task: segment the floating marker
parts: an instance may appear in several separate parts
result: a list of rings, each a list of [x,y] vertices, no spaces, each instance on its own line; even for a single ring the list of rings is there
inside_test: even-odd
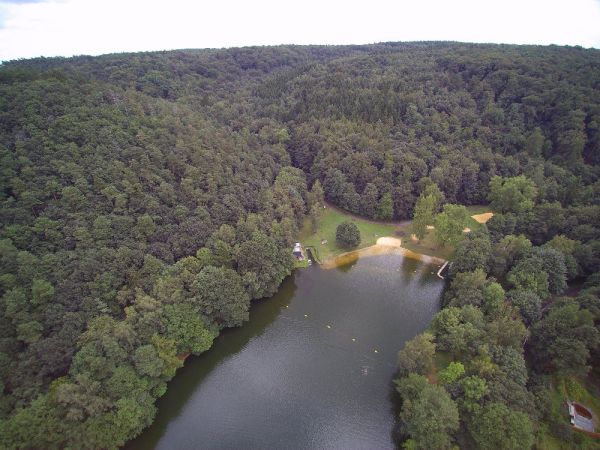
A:
[[[289,305],[286,305],[285,308],[289,308]]]
[[[357,340],[354,338],[352,338],[352,341],[354,342]]]
[[[378,350],[376,349],[374,349],[374,353],[378,353]]]
[[[330,325],[326,325],[327,328],[330,329],[331,329],[331,326]]]
[[[306,318],[309,316],[306,314],[304,314],[304,317]]]

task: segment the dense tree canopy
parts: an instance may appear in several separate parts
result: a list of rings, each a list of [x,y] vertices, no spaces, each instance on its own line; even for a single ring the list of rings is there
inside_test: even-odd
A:
[[[483,407],[486,427],[500,417],[513,421],[515,411],[532,417],[522,354],[524,342],[535,373],[585,372],[596,355],[598,310],[596,285],[590,285],[575,304],[542,305],[565,291],[566,281],[600,272],[600,99],[598,95],[600,52],[578,48],[438,43],[389,43],[366,46],[292,46],[160,52],[13,61],[0,65],[0,448],[115,448],[134,436],[153,420],[155,404],[186,354],[205,351],[221,328],[246,321],[251,300],[271,295],[293,267],[291,248],[306,217],[315,224],[326,200],[352,213],[379,220],[416,218],[414,231],[420,238],[424,226],[434,223],[439,241],[457,248],[450,275],[453,279],[447,298],[448,307],[437,315],[429,337],[406,347],[400,358],[404,372],[427,372],[433,353],[446,352],[465,366],[466,374],[443,386],[422,386],[423,395],[412,394],[403,414],[407,434],[416,448],[446,448]],[[465,205],[482,204],[489,198],[496,213],[485,232],[464,237]],[[468,442],[499,443],[490,426]],[[510,437],[529,443],[529,427]],[[432,430],[434,420],[445,420],[445,429]]]

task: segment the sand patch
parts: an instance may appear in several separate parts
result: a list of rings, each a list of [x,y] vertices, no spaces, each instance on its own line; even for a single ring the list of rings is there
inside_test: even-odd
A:
[[[467,233],[471,232],[471,229],[467,227],[463,229],[463,233]]]
[[[495,213],[490,212],[486,212],[488,213],[484,213],[470,216],[479,223],[484,224],[488,222],[494,214]]]
[[[378,239],[376,244],[371,246],[354,251],[344,253],[336,257],[328,259],[321,264],[321,268],[330,269],[352,263],[360,258],[385,254],[395,254],[433,264],[443,264],[446,260],[439,258],[417,253],[402,247],[400,239],[389,237],[383,237]]]
[[[390,237],[382,237],[377,239],[376,244],[377,245],[395,247],[401,247],[401,240],[396,238]]]

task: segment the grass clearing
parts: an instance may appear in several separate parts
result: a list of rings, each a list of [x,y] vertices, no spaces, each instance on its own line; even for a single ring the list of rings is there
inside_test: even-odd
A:
[[[417,242],[410,237],[410,223],[399,226],[398,235],[400,235],[402,240],[402,247],[417,253],[433,256],[447,260],[449,260],[454,252],[454,248],[450,245],[444,246],[439,245],[435,238],[435,233],[433,229],[427,232],[424,238]]]
[[[339,224],[345,221],[350,221],[356,224],[360,231],[361,237],[361,241],[359,248],[370,246],[375,244],[378,238],[384,236],[394,236],[398,224],[396,223],[371,221],[367,219],[360,218],[332,207],[328,206],[323,211],[317,225],[317,230],[313,233],[311,227],[310,220],[306,220],[302,231],[300,235],[300,241],[304,247],[311,247],[316,249],[318,253],[318,257],[323,261],[336,256],[349,250],[338,246],[336,240],[336,229]],[[328,242],[322,244],[323,239]]]
[[[410,230],[410,222],[404,222],[398,228],[397,233],[402,239],[402,246],[407,249],[412,251],[418,253],[434,256],[448,260],[450,259],[454,252],[454,247],[450,245],[442,246],[435,240],[435,230],[428,230],[424,238],[419,241],[412,240]],[[464,227],[474,231],[479,229],[484,226],[470,216],[489,212],[489,206],[485,205],[474,205],[466,207],[469,215]]]
[[[294,265],[294,267],[295,269],[300,268],[305,268],[309,267],[309,265],[308,258],[306,258],[302,260],[295,260]]]
[[[358,248],[362,248],[374,245],[379,237],[387,236],[400,238],[402,242],[402,247],[413,252],[449,260],[454,252],[454,248],[450,245],[440,246],[435,239],[435,231],[431,229],[421,241],[415,241],[411,239],[410,230],[410,221],[396,222],[383,222],[366,219],[339,209],[330,204],[323,211],[317,225],[317,230],[313,233],[309,218],[306,219],[302,230],[299,239],[303,246],[314,248],[313,255],[319,263],[353,249],[342,248],[337,245],[335,237],[337,226],[344,221],[351,221],[357,225],[361,234],[361,242]],[[469,216],[489,212],[489,205],[474,205],[467,207]],[[479,229],[482,225],[473,218],[469,217],[465,226],[473,230]]]

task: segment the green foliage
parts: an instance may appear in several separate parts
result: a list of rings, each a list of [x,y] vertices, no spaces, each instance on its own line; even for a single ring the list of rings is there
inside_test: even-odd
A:
[[[51,283],[44,280],[38,279],[34,279],[32,284],[31,291],[32,298],[31,301],[33,305],[40,306],[46,304],[50,300],[54,294],[54,288]]]
[[[150,339],[152,344],[156,350],[157,355],[162,361],[162,365],[161,376],[169,378],[173,377],[177,369],[184,364],[177,357],[177,346],[175,341],[156,334]]]
[[[519,261],[511,270],[507,276],[507,280],[515,289],[531,291],[541,298],[544,299],[548,297],[549,293],[548,273],[544,270],[545,266],[544,261],[539,257],[526,257]]]
[[[447,367],[438,373],[438,378],[441,384],[446,385],[454,383],[458,381],[465,373],[465,368],[463,364],[459,362],[451,362]]]
[[[393,202],[391,194],[390,192],[383,194],[379,203],[377,210],[376,217],[381,220],[390,220],[394,217]]]
[[[445,298],[448,305],[455,306],[462,306],[467,305],[480,306],[484,303],[485,297],[485,290],[488,283],[485,271],[481,269],[477,269],[472,272],[467,272],[457,273],[454,277],[446,293]]]
[[[467,413],[472,414],[478,412],[480,407],[480,401],[489,391],[485,379],[478,376],[473,375],[471,376],[464,377],[460,380],[460,384],[463,391],[463,394],[461,406]]]
[[[156,347],[148,344],[140,347],[135,350],[134,357],[135,366],[139,374],[144,376],[148,376],[156,378],[160,376],[163,371],[164,365],[164,361],[159,356]]]
[[[486,272],[488,271],[492,250],[490,240],[487,235],[473,232],[467,235],[458,245],[454,254],[450,271],[450,275],[453,276],[460,272],[471,272],[480,269]]]
[[[519,411],[515,411],[510,409],[502,403],[491,403],[484,406],[479,414],[473,416],[472,420],[469,426],[469,430],[475,441],[480,448],[488,448],[512,450],[529,449],[532,447],[534,441],[533,428],[531,421],[527,415]]]
[[[543,246],[546,246],[552,248],[560,252],[563,256],[565,266],[567,271],[566,276],[570,280],[578,276],[581,270],[577,261],[574,256],[574,254],[580,243],[563,235],[556,235]]]
[[[437,212],[438,203],[439,199],[432,194],[428,195],[422,193],[417,202],[414,209],[413,218],[411,226],[411,231],[415,234],[418,239],[422,239],[425,235],[427,231],[427,225],[433,225],[434,214]]]
[[[155,410],[153,403],[181,363],[177,352],[205,348],[216,329],[246,321],[250,299],[271,295],[293,266],[289,251],[308,213],[314,225],[323,221],[323,198],[350,212],[381,220],[416,218],[421,230],[433,203],[483,204],[488,196],[497,215],[488,223],[493,248],[489,251],[485,236],[473,233],[462,244],[461,207],[447,207],[436,225],[444,245],[458,245],[451,274],[471,273],[452,286],[451,305],[469,305],[439,315],[433,330],[438,348],[456,353],[469,371],[485,377],[490,397],[524,408],[527,398],[518,359],[512,355],[524,338],[522,325],[500,301],[500,291],[478,269],[523,293],[509,298],[534,331],[526,346],[535,371],[554,373],[572,367],[585,372],[595,340],[592,323],[599,316],[595,290],[579,297],[579,311],[551,307],[541,319],[538,299],[564,291],[564,280],[600,271],[600,210],[597,165],[600,152],[597,51],[558,47],[499,46],[450,43],[390,43],[367,46],[250,48],[213,51],[182,51],[14,61],[0,66],[0,201],[0,388],[0,448],[115,448],[149,425]],[[393,224],[359,222],[364,243],[393,232]],[[417,420],[410,445],[417,449],[427,443],[425,420]],[[318,241],[328,238],[335,253],[335,222]],[[551,251],[531,251],[531,242],[560,252],[564,261]],[[432,437],[431,448],[448,442]],[[434,401],[422,401],[423,412]]]
[[[202,269],[192,284],[192,306],[207,317],[226,327],[237,326],[248,320],[248,313],[250,298],[243,286],[243,280],[237,272],[228,268],[208,266]]]
[[[487,316],[497,316],[500,312],[505,300],[505,291],[499,283],[495,282],[491,282],[484,288],[483,293],[483,309]]]
[[[288,247],[283,247],[274,239],[261,232],[257,231],[252,234],[252,238],[244,242],[237,248],[237,270],[242,276],[246,282],[247,290],[252,298],[259,298],[266,297],[273,294],[285,277],[290,274],[293,264],[293,259]]]
[[[442,245],[457,245],[463,237],[463,231],[466,225],[468,216],[469,216],[466,208],[461,205],[445,204],[442,212],[435,217],[434,222],[436,238]]]
[[[353,222],[345,221],[338,225],[336,229],[336,240],[338,244],[342,247],[347,248],[353,248],[359,245],[361,240],[360,232],[357,226]]]
[[[348,250],[338,245],[336,239],[336,230],[338,225],[342,222],[351,220],[359,229],[361,237],[361,246],[367,246],[375,244],[378,238],[382,236],[392,236],[397,226],[393,223],[377,222],[360,218],[353,216],[342,210],[331,207],[326,207],[321,213],[318,221],[316,233],[311,228],[311,224],[306,224],[299,239],[305,247],[310,247],[318,252],[319,258],[323,261],[336,256]]]
[[[517,290],[515,291],[511,291],[509,296],[512,304],[517,307],[525,323],[530,325],[536,322],[541,318],[542,312],[541,298],[533,292],[525,290]]]
[[[548,290],[553,294],[562,294],[567,287],[566,279],[567,277],[567,269],[565,263],[565,258],[561,252],[552,248],[543,248],[537,248],[534,254],[542,259],[545,272],[548,274]]]
[[[439,312],[434,318],[432,322],[432,327],[436,340],[437,345],[439,349],[450,352],[453,356],[462,357],[469,354],[476,354],[481,344],[484,334],[484,319],[481,310],[471,305],[468,305],[461,308],[452,307],[448,307]]]
[[[172,339],[176,342],[178,353],[190,352],[195,354],[199,354],[209,349],[214,338],[213,334],[205,328],[203,321],[192,306],[188,304],[165,305],[162,317],[162,322],[165,328],[166,337]]]
[[[499,242],[494,245],[490,262],[492,273],[499,278],[504,277],[506,273],[514,264],[518,260],[522,258],[529,253],[532,247],[532,242],[523,235],[508,235],[501,238]]]
[[[589,369],[587,362],[590,355],[590,350],[595,348],[600,342],[600,334],[594,326],[593,315],[587,310],[582,308],[574,301],[569,301],[553,308],[539,321],[533,326],[529,346],[530,359],[538,372],[554,372],[562,374],[579,374],[586,373]]]
[[[400,375],[405,376],[410,373],[414,373],[422,375],[426,375],[433,368],[436,344],[435,345],[433,335],[429,333],[423,333],[416,336],[405,344],[404,348],[398,352],[398,366]]]
[[[534,183],[524,175],[514,177],[506,178],[495,176],[490,180],[490,192],[488,197],[492,210],[504,213],[509,212],[516,213],[522,213],[533,208],[535,199],[537,194],[537,189]]]
[[[427,383],[426,379],[418,375],[412,374],[407,378],[397,380],[397,389],[403,400],[400,418],[407,433],[413,442],[413,448],[422,449],[443,449],[450,448],[452,441],[452,433],[459,428],[459,416],[457,406],[446,391],[441,387]]]

